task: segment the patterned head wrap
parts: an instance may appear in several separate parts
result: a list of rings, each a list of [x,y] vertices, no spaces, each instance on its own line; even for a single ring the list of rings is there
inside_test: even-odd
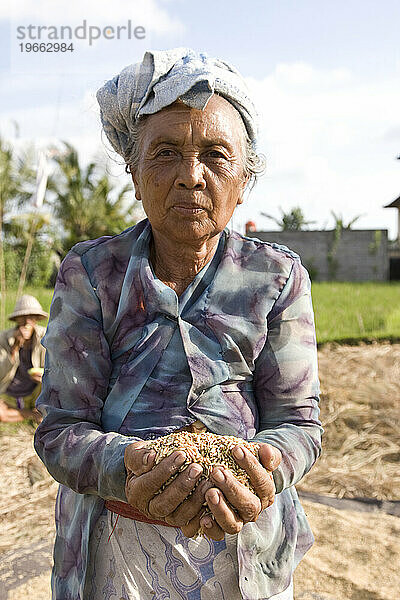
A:
[[[192,108],[203,110],[212,95],[218,93],[231,103],[240,113],[250,139],[254,145],[257,134],[257,114],[253,103],[248,94],[248,89],[241,75],[229,64],[221,60],[208,57],[206,53],[199,53],[187,48],[178,48],[165,51],[150,51],[145,53],[143,61],[129,66],[98,90],[97,95],[103,128],[114,150],[127,160],[132,149],[131,128],[140,115],[154,114],[179,99]]]

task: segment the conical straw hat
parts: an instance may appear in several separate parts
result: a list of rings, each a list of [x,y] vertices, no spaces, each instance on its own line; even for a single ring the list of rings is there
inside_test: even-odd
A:
[[[15,306],[13,313],[10,314],[8,318],[10,320],[14,320],[18,317],[23,316],[27,316],[29,315],[39,317],[42,319],[48,317],[48,315],[42,308],[38,300],[34,297],[30,295],[25,294],[18,299]]]

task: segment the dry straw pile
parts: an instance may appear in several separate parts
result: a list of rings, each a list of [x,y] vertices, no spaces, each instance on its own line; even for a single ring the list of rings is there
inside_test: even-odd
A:
[[[353,347],[343,346],[323,347],[319,353],[319,361],[321,385],[321,417],[325,431],[323,438],[323,452],[320,459],[298,487],[308,491],[340,497],[366,497],[380,499],[400,500],[400,344],[373,344]]]
[[[54,518],[53,507],[58,485],[51,477],[35,453],[32,443],[34,428],[28,425],[10,426],[3,425],[0,437],[0,452],[2,459],[0,467],[1,482],[0,495],[0,553],[20,544],[26,544],[46,536],[50,541],[53,537],[54,525]]]

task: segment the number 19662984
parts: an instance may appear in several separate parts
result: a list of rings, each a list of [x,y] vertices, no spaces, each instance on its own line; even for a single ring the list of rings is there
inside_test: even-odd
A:
[[[66,43],[56,43],[50,42],[34,43],[27,42],[18,44],[21,52],[27,52],[25,53],[33,52],[37,53],[38,52],[47,53],[62,52],[62,53],[74,51],[73,43],[68,44]]]

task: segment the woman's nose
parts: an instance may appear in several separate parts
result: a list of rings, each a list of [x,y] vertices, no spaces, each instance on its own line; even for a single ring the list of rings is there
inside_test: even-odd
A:
[[[202,164],[196,159],[183,159],[180,164],[177,176],[175,180],[175,187],[182,189],[191,189],[200,190],[206,188],[206,183],[204,177]]]
[[[20,322],[20,326],[34,325],[35,323],[35,319],[30,317],[24,317]]]

